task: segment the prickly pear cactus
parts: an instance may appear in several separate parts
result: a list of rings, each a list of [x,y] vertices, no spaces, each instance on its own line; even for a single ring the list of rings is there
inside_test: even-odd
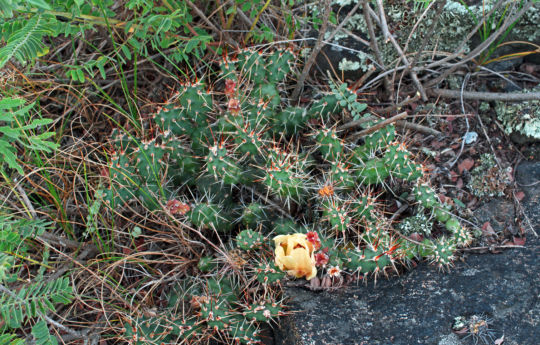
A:
[[[259,248],[262,244],[264,240],[264,236],[260,233],[249,229],[241,231],[237,236],[236,240],[238,247],[244,250],[253,250]]]
[[[115,209],[137,202],[159,215],[166,214],[185,225],[188,232],[209,245],[202,253],[192,253],[193,270],[203,278],[190,280],[191,287],[178,292],[168,312],[182,313],[182,323],[170,324],[158,318],[134,319],[125,332],[136,343],[157,343],[193,337],[193,342],[216,335],[231,342],[250,344],[258,341],[260,323],[269,322],[283,313],[283,305],[279,301],[279,285],[287,273],[296,272],[291,259],[273,262],[275,235],[305,234],[317,273],[335,278],[345,274],[355,274],[364,278],[394,270],[398,264],[424,257],[443,268],[449,266],[454,258],[456,249],[471,244],[471,235],[439,200],[435,191],[426,182],[424,167],[414,161],[413,155],[400,140],[393,125],[383,127],[358,140],[347,140],[347,133],[336,130],[344,114],[360,117],[366,108],[346,84],[332,85],[331,92],[313,95],[315,100],[305,107],[288,104],[285,86],[293,65],[294,53],[287,49],[270,52],[245,50],[223,60],[220,65],[221,74],[215,82],[189,82],[151,117],[146,138],[118,134],[114,140],[114,153],[110,156],[109,189],[104,200]],[[384,210],[384,196],[393,195],[392,186],[397,183],[408,188],[412,214],[391,220]],[[171,215],[164,207],[172,197],[190,200],[183,213]],[[419,241],[409,239],[414,234],[421,237]]]

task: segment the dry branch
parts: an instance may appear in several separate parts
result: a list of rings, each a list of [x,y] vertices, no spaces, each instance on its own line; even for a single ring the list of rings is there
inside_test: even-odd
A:
[[[307,61],[298,80],[297,84],[291,96],[292,102],[294,104],[298,103],[299,96],[304,86],[305,80],[310,70],[316,59],[316,58],[323,46],[323,39],[327,29],[328,25],[329,18],[331,13],[331,5],[330,0],[325,0],[325,9],[323,23],[320,30],[317,40],[312,52]]]
[[[403,112],[399,114],[394,116],[393,117],[380,122],[371,127],[361,131],[355,133],[350,136],[352,138],[361,137],[367,135],[376,131],[386,126],[399,120],[401,120],[407,117],[408,113],[407,112]]]
[[[492,101],[521,101],[536,100],[540,100],[540,92],[521,93],[499,93],[485,92],[463,91],[458,90],[440,89],[437,88],[429,90],[434,94],[441,97],[448,98],[455,98],[457,99],[463,97],[463,99],[479,100]]]

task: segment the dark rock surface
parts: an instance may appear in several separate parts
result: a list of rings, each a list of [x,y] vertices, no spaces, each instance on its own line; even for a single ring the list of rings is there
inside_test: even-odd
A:
[[[523,204],[524,212],[526,217],[525,221],[530,223],[539,236],[540,234],[540,162],[522,162],[516,170],[516,181],[518,185],[525,193],[525,197],[523,200]]]
[[[449,273],[441,272],[435,267],[423,264],[399,278],[379,279],[376,285],[371,281],[364,285],[340,289],[335,291],[315,292],[299,288],[290,288],[286,290],[292,309],[300,311],[281,321],[280,329],[276,329],[275,345],[360,344],[372,345],[381,344],[435,344],[439,345],[492,344],[503,336],[505,345],[540,344],[540,271],[537,264],[537,258],[540,251],[540,239],[529,233],[524,248],[508,249],[499,254],[468,254],[463,261],[458,261]],[[540,163],[521,163],[516,175],[518,183],[531,186],[521,187],[527,192],[523,203],[525,211],[536,231],[540,234],[540,183],[533,184],[540,179]],[[470,320],[473,315],[480,316],[488,321],[489,333],[485,330],[475,334],[470,331],[458,336],[452,330],[454,319],[460,316]]]

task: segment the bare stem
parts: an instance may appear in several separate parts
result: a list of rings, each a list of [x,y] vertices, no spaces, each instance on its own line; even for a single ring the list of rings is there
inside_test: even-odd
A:
[[[380,122],[371,127],[353,134],[351,136],[352,138],[361,137],[367,135],[376,131],[392,123],[405,118],[408,116],[408,112],[403,112],[399,114],[394,116],[393,117]]]
[[[386,71],[386,67],[382,58],[382,55],[379,48],[374,29],[373,23],[369,14],[369,5],[367,0],[362,1],[363,7],[363,13],[365,21],[367,26],[370,39],[370,46],[375,55],[375,57],[383,72]],[[393,86],[386,75],[383,80],[386,89],[389,94],[391,99],[394,97],[393,92]]]
[[[481,92],[465,91],[442,89],[435,88],[430,90],[432,92],[436,95],[446,98],[461,98],[461,94],[463,97],[463,99],[480,100],[493,101],[519,101],[540,100],[540,92],[520,93],[503,93]]]
[[[415,71],[410,68],[410,64],[402,49],[396,40],[393,35],[389,34],[388,38],[394,47],[394,48],[400,57],[406,68],[423,100],[426,101],[428,100],[425,90],[423,86],[419,80],[417,75]],[[379,17],[379,25],[384,32],[388,32],[388,29],[385,17],[383,11],[381,19]],[[370,11],[370,14],[374,17],[378,17],[374,12]]]
[[[316,58],[323,46],[323,39],[328,27],[328,23],[331,11],[331,5],[330,0],[324,0],[325,8],[323,23],[320,30],[317,41],[314,47],[312,52],[307,61],[298,80],[297,84],[292,94],[291,98],[293,104],[297,104],[299,99],[300,93],[304,86],[305,81],[310,70],[316,59]]]

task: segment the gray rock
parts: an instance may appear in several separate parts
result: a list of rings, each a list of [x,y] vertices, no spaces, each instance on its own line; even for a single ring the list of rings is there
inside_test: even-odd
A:
[[[435,267],[422,263],[415,269],[397,278],[371,280],[367,284],[332,291],[316,292],[296,287],[286,288],[286,293],[292,310],[300,311],[282,320],[275,332],[275,345],[357,344],[382,345],[436,344],[443,345],[492,344],[504,335],[504,345],[538,344],[540,337],[540,270],[537,263],[540,246],[540,239],[530,234],[524,248],[508,249],[499,254],[470,254],[462,261],[457,262],[450,272],[441,272]],[[529,187],[523,187],[526,195],[523,201],[524,209],[536,231],[540,234],[540,183],[533,184],[540,180],[540,162],[525,162],[520,165],[516,173],[516,182]],[[487,322],[487,328],[476,333],[469,330],[458,336],[452,329],[455,317],[461,317],[471,320],[476,316]],[[504,211],[510,204],[493,201],[485,212],[505,212],[506,217],[513,218],[513,213]]]
[[[540,212],[540,162],[523,162],[516,168],[516,181],[518,185],[525,193],[525,197],[522,201],[524,212],[526,217],[525,222],[530,224],[540,236]]]
[[[477,225],[482,226],[485,222],[489,222],[496,234],[501,234],[505,229],[509,229],[515,221],[515,217],[514,204],[510,201],[498,198],[485,203],[474,211],[475,220]]]
[[[528,240],[526,249],[509,250],[497,255],[470,255],[465,262],[458,262],[450,273],[440,272],[437,268],[422,264],[412,271],[398,278],[369,283],[365,286],[358,286],[331,292],[319,293],[292,287],[285,292],[289,296],[292,309],[300,311],[282,321],[276,335],[276,345],[361,344],[473,344],[475,339],[471,336],[460,339],[451,335],[454,318],[462,316],[482,315],[490,320],[491,338],[496,339],[505,336],[505,344],[534,344],[540,337],[540,303],[538,298],[540,293],[540,271],[536,262],[540,240]]]

